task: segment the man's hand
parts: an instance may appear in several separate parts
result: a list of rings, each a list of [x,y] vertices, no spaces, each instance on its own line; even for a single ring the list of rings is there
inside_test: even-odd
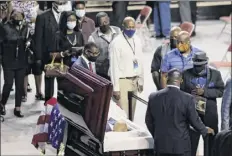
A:
[[[202,95],[204,94],[204,89],[202,88],[196,88],[196,94],[201,96]]]
[[[143,85],[138,85],[138,91],[140,94],[143,90]]]
[[[209,134],[215,135],[215,133],[213,129],[208,127],[207,128],[208,131],[206,132]]]
[[[117,100],[120,100],[120,91],[114,91],[113,93],[113,97]]]
[[[68,50],[67,50],[63,52],[63,56],[66,57],[71,55],[70,51]]]

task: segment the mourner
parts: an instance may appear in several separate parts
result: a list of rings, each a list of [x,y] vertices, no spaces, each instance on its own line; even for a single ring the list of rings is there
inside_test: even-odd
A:
[[[0,104],[3,108],[1,114],[4,115],[6,114],[5,106],[8,100],[10,93],[14,81],[15,79],[15,89],[16,87],[15,102],[14,115],[21,118],[23,116],[21,112],[21,102],[24,90],[24,82],[25,70],[27,66],[27,55],[25,50],[26,46],[26,36],[28,28],[27,27],[23,22],[24,16],[24,14],[18,10],[15,10],[11,12],[10,21],[3,25],[1,25],[0,32],[1,36],[0,37],[0,53],[2,61],[2,64],[4,76],[4,84],[2,94],[2,98]]]
[[[191,45],[190,37],[189,33],[185,31],[182,31],[178,34],[177,39],[177,48],[174,49],[167,53],[164,57],[162,61],[161,68],[161,86],[163,89],[166,85],[166,74],[170,69],[175,68],[180,69],[178,70],[183,71],[189,69],[193,67],[192,58],[192,57],[195,52],[201,51]]]
[[[60,49],[63,51],[67,51],[64,53],[64,64],[70,67],[72,66],[72,65],[77,59],[81,54],[83,46],[84,46],[84,41],[82,33],[80,31],[76,31],[74,30],[76,26],[77,18],[75,14],[75,12],[65,12],[64,17],[63,15],[64,21],[62,21],[61,31],[59,45],[60,43]]]
[[[89,38],[89,42],[95,42],[97,46],[98,46],[100,51],[100,55],[96,61],[96,70],[97,74],[109,80],[110,80],[109,73],[109,50],[108,52],[109,45],[116,36],[121,33],[120,28],[113,26],[110,25],[110,19],[108,15],[105,12],[101,12],[96,15],[96,20],[98,28],[93,32]]]
[[[86,5],[85,3],[87,2],[83,1],[77,1],[73,3],[73,9],[75,12],[78,19],[77,22],[77,27],[74,29],[77,31],[81,31],[83,35],[84,39],[84,43],[86,44],[88,43],[88,39],[91,34],[95,31],[95,24],[93,20],[87,17],[86,17],[85,13],[86,15],[85,5]]]
[[[35,33],[34,35],[35,28],[35,24],[36,16],[38,15],[34,15],[28,24],[28,29],[26,39],[27,39],[26,46],[26,51],[28,58],[28,66],[26,70],[26,75],[24,79],[24,96],[22,97],[22,101],[25,102],[27,101],[27,93],[29,88],[28,87],[28,76],[29,74],[33,74],[35,79],[36,91],[36,93],[35,98],[38,100],[44,100],[44,98],[41,90],[42,78],[42,72],[41,63],[35,60]]]
[[[195,108],[195,100],[191,95],[180,90],[180,84],[182,80],[182,74],[178,69],[174,68],[169,71],[167,75],[167,87],[164,89],[151,94],[149,98],[145,121],[148,128],[154,139],[155,145],[155,149],[154,149],[158,156],[191,156],[191,149],[189,129],[190,125],[193,127],[204,136],[208,133],[214,133],[214,130],[210,128],[206,128],[201,120],[198,115]]]
[[[97,59],[100,54],[99,49],[95,43],[91,42],[90,42],[86,44],[83,51],[84,51],[82,55],[83,56],[80,56],[74,64],[77,65],[81,66],[87,69],[88,69],[93,72],[96,73],[96,68],[95,63]]]
[[[177,45],[177,36],[181,30],[181,28],[179,27],[172,27],[171,31],[170,32],[170,42],[168,43],[163,44],[157,48],[154,54],[153,59],[151,65],[151,69],[152,77],[157,89],[158,90],[162,89],[160,79],[161,79],[161,75],[160,70],[162,58],[163,58],[165,54],[171,50],[175,49]]]
[[[67,2],[61,1],[55,1],[54,0],[52,9],[45,12],[37,16],[36,23],[35,31],[36,53],[36,58],[35,58],[37,62],[42,64],[42,68],[43,70],[45,65],[51,63],[51,60],[50,53],[55,52],[61,52],[60,49],[59,45],[60,29],[60,21],[62,14],[63,8],[66,3]],[[45,101],[49,100],[53,95],[54,93],[54,77],[45,77]]]
[[[218,123],[217,102],[217,98],[218,98],[222,97],[224,88],[224,85],[220,72],[216,70],[209,67],[208,66],[208,57],[207,57],[205,52],[198,52],[193,55],[192,61],[193,59],[193,68],[187,70],[183,72],[183,83],[181,83],[181,90],[182,90],[193,95],[196,100],[196,107],[200,116],[202,120],[205,125],[210,127],[213,128],[216,134],[218,133]],[[191,138],[192,156],[195,156],[197,151],[198,144],[199,142],[200,134],[196,132],[193,130],[190,131]],[[213,144],[214,136],[209,136],[208,146],[210,154],[208,155],[211,155],[212,146]]]
[[[227,82],[225,88],[222,100],[221,111],[221,130],[227,130],[229,129],[229,125],[232,125],[232,94],[231,96],[232,92],[232,79],[230,78]]]
[[[132,91],[135,95],[138,91],[141,92],[143,91],[143,83],[144,78],[143,71],[143,57],[141,41],[135,33],[136,30],[135,25],[135,20],[131,17],[126,17],[123,22],[123,33],[118,35],[109,45],[110,65],[110,73],[111,79],[113,86],[113,96],[120,104],[123,110],[129,115],[128,106],[128,91]],[[132,118],[133,118],[136,106],[136,102],[133,98],[132,105]]]

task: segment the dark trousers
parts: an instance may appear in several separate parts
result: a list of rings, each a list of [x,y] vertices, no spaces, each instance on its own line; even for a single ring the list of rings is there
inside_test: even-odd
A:
[[[207,126],[213,129],[214,129],[215,134],[219,133],[218,132],[218,120],[213,118],[213,117],[210,116],[208,112],[207,111],[205,116],[204,116],[200,114],[199,115],[203,123]],[[191,146],[192,156],[196,156],[196,154],[199,142],[200,137],[200,133],[195,131],[191,129],[190,128],[190,132]],[[209,135],[207,136],[207,140],[206,142],[204,138],[204,151],[207,151],[208,155],[211,156],[212,154],[212,149],[214,141],[215,136]]]
[[[183,154],[162,154],[164,153],[160,154],[156,154],[156,156],[191,156],[191,153],[189,152],[187,152]]]
[[[114,1],[112,5],[113,12],[112,15],[113,13],[112,21],[112,25],[114,25],[118,27],[122,28],[122,23],[124,19],[127,15],[127,7],[129,2],[127,1]]]
[[[2,99],[1,101],[3,105],[6,105],[7,102],[13,85],[14,79],[15,81],[15,107],[19,107],[21,106],[21,102],[24,91],[24,84],[25,70],[24,68],[18,69],[4,69],[3,67],[4,77],[4,84],[2,94]]]
[[[197,2],[195,1],[190,1],[191,15],[192,21],[195,26],[194,31],[195,33],[196,27],[197,13]]]
[[[45,75],[45,102],[51,98],[52,96],[53,98],[54,92],[54,82],[55,78],[51,77],[46,77]]]
[[[197,131],[190,130],[191,147],[192,152],[191,156],[196,156],[196,154],[199,142],[200,137],[200,133],[196,132]],[[207,141],[206,143],[204,139],[204,151],[206,151],[207,149],[208,156],[211,156],[212,154],[212,149],[214,141],[214,139],[215,137],[211,135],[209,135],[207,139]]]

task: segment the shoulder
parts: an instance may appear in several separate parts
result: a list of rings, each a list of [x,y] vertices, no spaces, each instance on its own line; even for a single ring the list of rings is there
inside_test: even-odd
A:
[[[115,26],[109,26],[117,32],[117,33],[121,32],[121,29],[119,27]]]
[[[110,46],[114,46],[119,45],[121,44],[121,40],[124,38],[122,34],[118,34],[112,41],[110,44]]]
[[[177,55],[176,52],[177,54],[178,50],[176,47],[175,49],[171,49],[173,50],[167,52],[164,57],[169,58],[173,57]]]
[[[48,15],[52,13],[52,10],[50,9],[48,10],[47,10],[39,14],[38,14],[37,18],[44,18],[48,16]]]
[[[192,46],[191,49],[192,47],[192,52],[194,53],[204,51],[196,47]]]
[[[188,100],[193,100],[194,99],[192,95],[181,90],[180,91],[180,95],[181,93],[182,97],[186,98]]]
[[[215,75],[221,75],[220,71],[215,68],[211,67],[209,67],[210,72]]]
[[[92,24],[96,23],[90,18],[85,16],[85,20],[90,23],[94,23]]]

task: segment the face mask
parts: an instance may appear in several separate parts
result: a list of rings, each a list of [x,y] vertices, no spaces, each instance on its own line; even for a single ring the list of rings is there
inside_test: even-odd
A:
[[[175,49],[177,46],[177,40],[175,39],[170,39],[170,43],[171,49]]]
[[[76,21],[71,21],[73,22],[67,22],[67,26],[69,30],[73,30],[74,29],[76,25]]]
[[[205,68],[206,68],[205,65],[194,65],[194,69],[197,74],[199,74],[203,72],[204,72]]]
[[[85,10],[83,9],[81,10],[75,10],[75,12],[77,16],[77,17],[81,18],[85,16]]]
[[[18,26],[21,26],[22,24],[22,20],[13,20],[13,23]]]
[[[88,60],[92,62],[96,62],[96,61],[98,57],[90,56],[89,55]]]
[[[181,44],[183,43],[181,43],[177,44],[177,46],[178,50],[182,53],[186,53],[185,52],[189,51],[190,47],[191,46],[187,43]]]
[[[134,33],[135,35],[135,30],[128,29],[130,30],[125,29],[124,32],[124,34],[128,36],[129,38],[133,37]]]
[[[103,33],[107,32],[110,28],[110,26],[108,25],[102,25],[104,26],[100,26],[100,29],[102,33]]]
[[[58,13],[60,13],[64,11],[64,6],[62,5],[53,4],[53,6],[54,10]]]

